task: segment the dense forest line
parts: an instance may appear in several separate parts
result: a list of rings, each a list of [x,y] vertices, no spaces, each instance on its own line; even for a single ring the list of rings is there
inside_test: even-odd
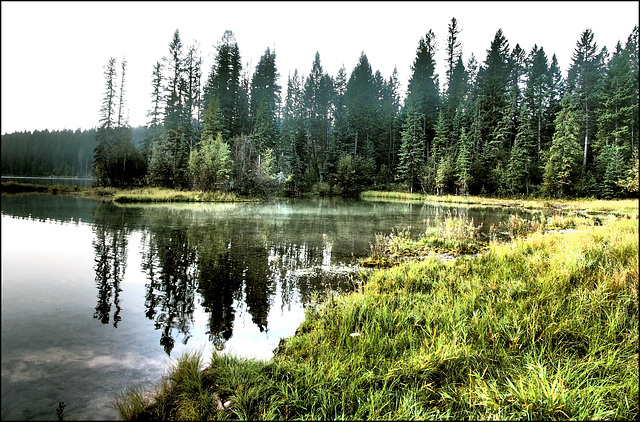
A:
[[[105,89],[96,136],[82,145],[93,149],[92,168],[99,185],[121,186],[145,184],[183,189],[228,190],[250,195],[268,194],[276,190],[352,194],[364,189],[405,189],[436,193],[602,197],[638,196],[638,27],[611,52],[599,47],[590,28],[579,35],[567,74],[563,76],[554,54],[550,60],[543,47],[535,45],[528,53],[517,44],[512,49],[501,29],[497,31],[481,64],[473,55],[465,62],[462,57],[461,27],[455,18],[451,19],[445,43],[446,61],[442,87],[435,71],[436,35],[430,30],[419,40],[405,99],[400,97],[397,68],[387,79],[372,67],[364,51],[349,75],[343,66],[334,77],[324,72],[318,51],[306,76],[295,71],[287,77],[284,95],[276,64],[276,53],[267,48],[252,73],[242,67],[239,47],[232,32],[227,30],[215,48],[215,62],[205,79],[202,67],[202,54],[195,45],[184,46],[177,29],[168,46],[168,54],[153,65],[147,127],[133,131],[126,120],[126,62],[110,58],[105,68]],[[33,171],[37,164],[21,164],[18,158],[5,168],[5,145],[11,135],[2,136],[3,173]],[[75,150],[69,171],[86,171],[86,151]],[[12,150],[19,150],[18,140]]]
[[[92,176],[94,151],[97,145],[96,136],[96,128],[85,130],[72,130],[48,131],[50,130],[17,132],[2,135],[1,150],[1,166],[3,175],[40,177],[45,176],[77,176],[88,177]],[[146,132],[146,127],[132,127],[132,141],[134,145],[139,147]]]

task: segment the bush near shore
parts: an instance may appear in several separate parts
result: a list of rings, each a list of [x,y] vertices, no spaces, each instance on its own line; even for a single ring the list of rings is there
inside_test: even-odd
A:
[[[638,375],[638,206],[633,216],[566,220],[555,216],[552,224],[527,226],[514,220],[509,243],[491,240],[480,255],[460,255],[454,260],[443,261],[436,256],[402,262],[392,268],[361,271],[359,291],[346,295],[319,297],[294,336],[281,340],[273,358],[267,362],[215,354],[206,362],[198,352],[179,357],[159,386],[151,393],[138,389],[125,391],[114,403],[123,419],[231,420],[240,419],[270,420],[317,419],[325,420],[380,419],[390,420],[437,419],[505,420],[522,419],[636,420],[639,416]],[[416,240],[381,239],[381,256],[393,243],[408,248]]]

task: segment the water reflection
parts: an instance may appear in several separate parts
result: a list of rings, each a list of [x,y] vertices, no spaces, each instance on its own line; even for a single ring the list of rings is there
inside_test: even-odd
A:
[[[119,206],[109,203],[98,203],[93,216],[94,226],[95,279],[99,295],[94,317],[104,324],[112,323],[116,329],[121,320],[119,299],[127,262],[128,239],[133,230],[141,231],[140,270],[145,276],[145,315],[160,333],[159,343],[169,356],[178,339],[185,345],[192,336],[197,305],[203,309],[207,318],[206,334],[215,348],[222,351],[234,332],[234,325],[240,316],[248,315],[261,334],[270,332],[269,316],[278,294],[281,312],[310,302],[314,293],[327,290],[344,291],[352,289],[351,279],[354,272],[354,257],[366,254],[376,227],[386,227],[386,232],[415,224],[414,228],[440,220],[450,215],[474,219],[476,225],[486,221],[492,210],[475,210],[419,204],[401,206],[384,204],[352,204],[324,202],[292,205],[287,202],[269,205],[219,204],[204,206]]]
[[[222,218],[210,215],[195,219],[192,212],[172,209],[155,209],[146,226],[141,254],[143,258],[142,269],[147,277],[146,316],[155,321],[156,329],[162,330],[161,344],[169,355],[172,349],[176,332],[185,344],[190,337],[189,328],[193,322],[194,299],[196,291],[201,304],[208,316],[207,333],[212,344],[219,350],[223,350],[227,341],[233,336],[234,324],[239,312],[246,312],[260,332],[269,332],[268,318],[276,292],[280,291],[282,307],[290,307],[293,300],[299,296],[303,304],[309,301],[313,291],[324,290],[329,285],[341,282],[344,288],[345,275],[331,270],[331,245],[324,239],[322,247],[312,246],[305,242],[301,244],[284,243],[282,231],[283,222],[275,219],[256,219],[248,224],[242,216]],[[295,225],[288,230],[296,230]]]
[[[196,258],[196,248],[187,240],[188,234],[184,228],[172,226],[168,224],[155,225],[153,229],[145,233],[142,252],[143,260],[142,268],[147,275],[145,308],[146,306],[146,317],[154,321],[155,330],[161,330],[160,343],[167,354],[171,352],[175,343],[173,331],[177,331],[182,337],[183,344],[187,344],[190,337],[190,330],[193,323],[195,292],[197,285],[195,266]]]

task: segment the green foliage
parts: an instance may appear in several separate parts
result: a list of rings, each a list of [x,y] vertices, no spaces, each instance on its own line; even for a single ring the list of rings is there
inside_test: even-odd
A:
[[[571,97],[566,94],[562,101],[562,109],[556,119],[556,131],[554,134],[547,163],[545,168],[544,179],[547,195],[562,197],[566,194],[570,187],[571,182],[576,173],[579,160],[580,149],[577,139],[579,127],[572,109]]]
[[[198,148],[192,151],[190,156],[189,165],[190,178],[194,188],[205,191],[220,190],[224,190],[232,175],[233,163],[230,157],[231,154],[228,146],[222,139],[222,135],[218,132],[217,138],[208,137],[202,140]]]
[[[263,152],[258,151],[252,138],[248,136],[241,136],[233,139],[231,145],[231,154],[233,165],[233,189],[242,195],[255,196],[268,196],[274,193],[278,188],[274,170],[274,165],[273,152],[270,148]]]
[[[403,126],[402,137],[402,141],[399,154],[398,179],[409,184],[410,192],[413,192],[414,185],[419,176],[420,169],[424,163],[424,133],[422,127],[422,117],[416,106],[411,106],[408,111],[406,120]]]
[[[637,154],[636,156],[632,168],[627,170],[626,178],[620,180],[616,182],[619,186],[628,192],[635,195],[637,197],[639,190],[639,160]]]
[[[375,165],[372,158],[367,159],[360,156],[343,155],[339,158],[336,178],[337,184],[342,190],[342,196],[356,196],[369,185],[374,173]]]

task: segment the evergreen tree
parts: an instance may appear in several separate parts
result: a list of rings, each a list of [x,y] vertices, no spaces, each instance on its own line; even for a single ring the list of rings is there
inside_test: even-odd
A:
[[[465,124],[465,102],[467,99],[469,91],[467,72],[460,56],[458,57],[449,82],[446,96],[445,111],[445,122],[448,141],[448,145],[455,145],[458,141],[460,137],[460,130]]]
[[[378,163],[381,169],[381,177],[388,179],[390,175],[390,170],[396,167],[399,146],[397,140],[399,138],[398,117],[400,107],[399,88],[398,73],[396,67],[388,81],[382,81],[379,92],[380,102],[380,121],[378,142],[376,148],[378,159]]]
[[[208,103],[203,116],[203,126],[202,139],[209,138],[216,139],[218,134],[222,134],[223,128],[220,122],[218,103],[217,98],[213,96]]]
[[[625,53],[627,54],[630,64],[630,69],[632,74],[633,88],[632,92],[634,96],[633,101],[632,121],[630,129],[631,150],[632,154],[630,155],[637,157],[638,150],[638,146],[640,143],[640,132],[639,123],[640,115],[638,105],[639,107],[639,99],[640,89],[639,85],[640,81],[640,73],[638,57],[639,55],[639,30],[638,25],[635,25],[625,44]]]
[[[424,133],[422,127],[422,117],[415,105],[410,105],[408,109],[407,117],[403,126],[400,151],[399,155],[398,178],[400,181],[408,183],[410,192],[413,192],[414,185],[419,176],[420,169],[424,163]]]
[[[416,57],[411,68],[412,75],[408,83],[406,105],[408,107],[414,106],[423,117],[422,128],[425,141],[425,157],[428,158],[431,154],[430,149],[434,134],[434,129],[440,109],[440,100],[438,76],[435,72],[435,62],[436,40],[435,35],[431,29],[427,34],[420,39]]]
[[[531,179],[531,167],[535,156],[537,156],[535,143],[536,135],[532,123],[531,114],[527,105],[525,103],[520,110],[520,123],[513,147],[511,149],[510,154],[505,173],[505,186],[508,192],[512,194],[522,193],[524,188],[524,193],[529,194]]]
[[[277,147],[278,163],[282,172],[291,174],[291,190],[298,190],[302,181],[302,175],[306,173],[308,163],[306,159],[307,155],[305,137],[305,132],[303,122],[303,94],[302,81],[296,68],[293,74],[288,76],[287,85],[287,92],[284,104],[283,113],[281,144]]]
[[[333,123],[331,135],[331,146],[329,150],[327,162],[327,174],[337,174],[337,167],[339,159],[352,151],[352,142],[353,134],[351,128],[349,127],[345,97],[347,86],[347,73],[343,64],[339,70],[335,78],[333,78],[333,96],[332,100],[333,106]]]
[[[535,125],[537,146],[538,152],[542,151],[542,142],[545,115],[548,107],[549,84],[550,80],[547,58],[543,48],[539,48],[535,44],[528,56],[527,65],[527,81],[525,93],[525,101],[530,111],[531,109],[531,116]]]
[[[124,113],[125,113],[125,99],[124,95],[125,91],[124,87],[125,85],[125,78],[127,61],[124,58],[121,62],[121,78],[119,98],[118,108],[117,125],[118,128],[125,126],[128,126],[128,120]]]
[[[282,90],[278,83],[279,75],[275,62],[276,58],[276,53],[267,48],[265,52],[261,57],[251,78],[250,91],[250,115],[254,125],[259,109],[263,102],[267,112],[271,115],[273,119],[276,119],[281,101],[280,95]]]
[[[202,74],[202,59],[197,45],[194,42],[188,49],[183,61],[183,78],[184,114],[184,124],[187,131],[187,139],[190,150],[194,148],[200,138],[202,129],[201,124],[204,104],[203,104],[201,84]]]
[[[442,158],[446,156],[448,152],[446,147],[447,139],[446,129],[443,112],[439,112],[438,119],[434,129],[435,133],[435,137],[433,138],[432,157],[435,163],[439,163]]]
[[[447,53],[447,68],[446,72],[447,82],[447,91],[450,91],[452,83],[454,71],[457,64],[461,59],[461,49],[462,45],[459,39],[459,37],[461,30],[455,17],[454,16],[448,26],[448,33],[446,53]]]
[[[508,43],[501,30],[498,30],[492,42],[483,66],[478,70],[478,93],[476,104],[478,129],[480,130],[481,142],[479,146],[480,153],[477,157],[478,161],[476,168],[480,173],[474,174],[474,179],[481,181],[484,189],[491,191],[496,191],[500,184],[500,175],[497,170],[505,159],[504,155],[508,146],[508,141],[511,130],[511,104],[509,100],[509,78],[510,74],[509,61],[509,50]],[[487,175],[487,169],[494,170]]]
[[[357,65],[355,66],[347,83],[345,95],[345,103],[348,122],[354,137],[352,142],[353,148],[353,156],[362,155],[366,158],[371,158],[373,151],[372,140],[374,136],[375,123],[377,107],[377,91],[375,85],[371,66],[366,55],[362,52]]]
[[[468,191],[471,180],[472,146],[470,141],[466,134],[466,132],[463,127],[461,134],[459,144],[459,150],[456,162],[455,169],[456,183],[461,193],[468,194]]]
[[[572,101],[570,95],[565,94],[561,102],[562,109],[558,114],[556,120],[556,131],[554,134],[547,162],[545,167],[544,178],[545,190],[548,195],[562,197],[570,191],[571,183],[575,178],[579,163],[580,157],[580,146],[578,142],[579,124],[574,113]]]
[[[581,115],[581,132],[584,136],[583,167],[587,165],[590,139],[595,132],[595,117],[597,114],[597,99],[600,88],[604,50],[599,52],[591,29],[586,29],[582,34],[576,45],[572,58],[572,63],[568,75],[568,90],[576,97]]]
[[[604,172],[601,185],[601,194],[603,198],[608,199],[619,197],[622,192],[619,182],[625,178],[625,170],[624,159],[621,147],[613,143],[606,145],[605,146],[600,156],[600,160],[604,168]]]
[[[629,57],[618,42],[616,49],[608,64],[600,97],[600,112],[597,120],[598,124],[597,141],[595,145],[597,149],[602,149],[608,145],[615,145],[624,148],[627,152],[626,156],[630,158],[634,142],[632,138],[633,117],[638,111],[633,76]]]
[[[566,82],[562,76],[555,53],[552,57],[548,75],[549,87],[547,97],[548,108],[544,116],[543,134],[541,138],[541,143],[539,151],[540,158],[543,153],[549,149],[551,139],[555,130],[555,119],[561,108],[561,101],[566,91]]]
[[[112,160],[112,145],[114,141],[116,92],[116,80],[117,76],[116,65],[116,59],[111,57],[108,61],[104,71],[105,83],[105,90],[100,111],[100,123],[96,135],[97,145],[94,151],[93,167],[97,185],[102,186],[110,186],[112,182],[110,178],[111,174]]]
[[[327,175],[326,164],[329,148],[331,120],[331,104],[333,85],[330,77],[324,71],[320,62],[320,54],[316,52],[311,72],[305,80],[303,97],[304,101],[305,128],[307,143],[306,149],[309,154],[308,158],[310,175],[315,181],[322,181]]]
[[[148,129],[147,136],[144,138],[142,148],[142,155],[147,165],[151,159],[152,148],[154,143],[158,141],[162,128],[164,118],[163,113],[164,107],[162,91],[163,93],[163,84],[162,65],[160,62],[156,62],[153,69],[152,76],[152,90],[151,94],[152,98],[152,108],[146,113],[149,120],[147,124]]]
[[[241,58],[238,46],[232,31],[227,30],[216,47],[217,53],[205,90],[205,94],[209,100],[212,94],[218,98],[224,140],[243,134],[243,127],[247,119],[246,115],[246,93],[241,81],[242,69]]]

